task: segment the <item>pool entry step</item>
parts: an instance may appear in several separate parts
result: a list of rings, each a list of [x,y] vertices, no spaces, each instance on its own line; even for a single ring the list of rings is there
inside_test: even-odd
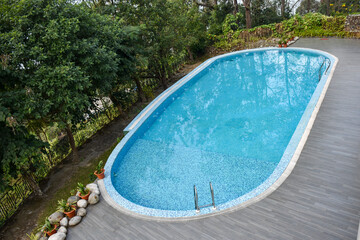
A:
[[[198,204],[198,195],[196,187],[196,185],[194,185],[194,193],[195,209],[197,213],[199,213],[201,208],[210,207],[208,206],[213,206],[213,210],[216,210],[215,202],[214,197],[214,191],[212,185],[211,181],[210,183],[209,181],[211,195],[212,199],[212,203],[200,206]]]

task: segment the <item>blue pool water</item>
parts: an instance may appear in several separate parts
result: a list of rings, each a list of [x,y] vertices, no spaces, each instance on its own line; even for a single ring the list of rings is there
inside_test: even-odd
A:
[[[116,161],[111,170],[111,178],[113,186],[122,197],[135,204],[149,208],[165,210],[194,210],[193,185],[197,186],[200,205],[211,203],[209,184],[211,180],[215,193],[215,203],[219,205],[240,197],[258,187],[271,175],[278,164],[319,82],[319,69],[324,60],[324,56],[309,52],[273,50],[267,50],[234,55],[218,59],[194,77],[162,103],[137,131],[129,145],[117,156]]]

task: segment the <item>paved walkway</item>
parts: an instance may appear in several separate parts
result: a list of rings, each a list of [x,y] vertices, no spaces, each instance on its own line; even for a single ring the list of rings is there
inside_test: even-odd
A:
[[[78,226],[69,229],[67,240],[90,239],[157,239],[270,239],[283,240],[296,239],[302,240],[309,239],[352,239],[356,239],[360,216],[360,40],[346,39],[336,39],[322,40],[314,38],[311,39],[301,39],[293,46],[320,49],[331,53],[339,58],[339,62],[330,85],[304,149],[293,172],[283,184],[268,197],[246,208],[233,212],[198,220],[171,223],[142,220],[128,216],[113,209],[103,200],[97,205],[88,207],[88,214]]]

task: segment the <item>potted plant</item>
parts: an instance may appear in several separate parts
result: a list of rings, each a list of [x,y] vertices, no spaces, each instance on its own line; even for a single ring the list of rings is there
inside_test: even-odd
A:
[[[279,40],[278,43],[278,47],[281,48],[282,46],[282,40]]]
[[[64,201],[63,199],[58,201],[58,210],[62,212],[69,218],[71,218],[75,216],[76,207],[73,205],[68,204],[65,200]]]
[[[103,161],[100,161],[97,166],[96,171],[94,173],[98,178],[99,179],[103,179],[105,177],[104,173],[105,171],[103,167]]]
[[[287,47],[287,43],[285,39],[282,44],[282,47],[286,48]]]
[[[90,194],[89,188],[88,190],[82,183],[78,183],[77,190],[79,193],[78,195],[81,199],[88,200],[88,198]]]
[[[43,227],[44,230],[43,230],[45,234],[47,234],[49,237],[57,232],[57,225],[52,225],[48,219],[46,219],[44,224]]]

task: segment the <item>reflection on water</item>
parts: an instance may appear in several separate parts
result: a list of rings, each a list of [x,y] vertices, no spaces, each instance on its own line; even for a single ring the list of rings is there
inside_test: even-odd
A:
[[[300,118],[318,82],[318,71],[324,58],[295,52],[268,51],[248,54],[217,62],[207,69],[205,74],[181,95],[169,106],[164,111],[144,135],[143,139],[179,146],[197,148],[208,151],[225,153],[260,159],[264,158],[278,161],[291,137]]]
[[[239,197],[255,188],[268,178],[276,167],[318,83],[318,71],[325,58],[307,53],[272,50],[273,51],[256,52],[220,59],[207,68],[180,94],[164,109],[158,112],[149,126],[120,161],[119,166],[112,170],[118,173],[117,177],[113,176],[113,183],[118,192],[127,199],[135,203],[152,208],[174,210],[186,210],[193,209],[193,185],[196,184],[199,192],[199,205],[211,202],[208,186],[209,180],[214,184],[216,203],[220,204]]]

